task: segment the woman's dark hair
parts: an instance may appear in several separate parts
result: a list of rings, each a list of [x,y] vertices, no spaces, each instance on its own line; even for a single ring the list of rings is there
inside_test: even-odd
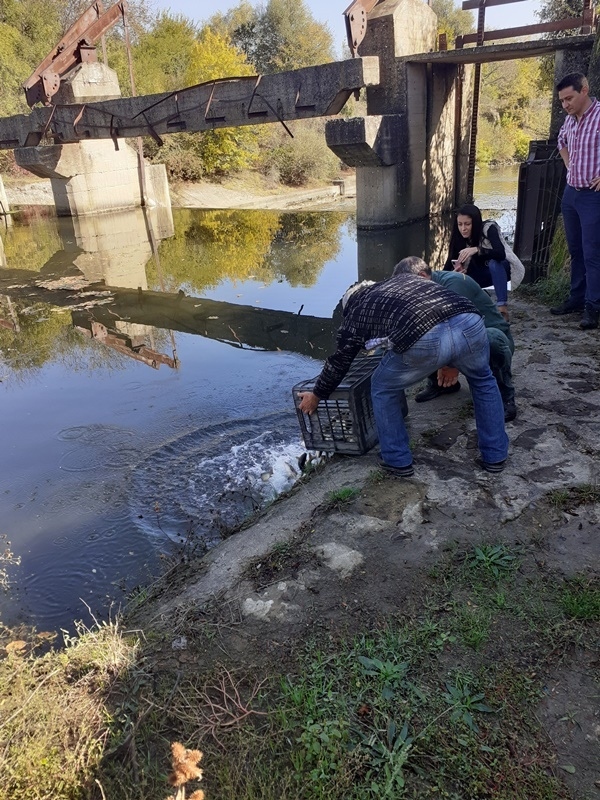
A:
[[[460,251],[465,247],[465,239],[459,232],[457,219],[458,215],[469,216],[472,221],[472,230],[469,239],[469,243],[473,246],[479,246],[483,233],[483,222],[481,212],[477,206],[470,204],[465,204],[459,208],[455,216],[453,226],[450,242],[449,255],[450,259],[455,259]]]

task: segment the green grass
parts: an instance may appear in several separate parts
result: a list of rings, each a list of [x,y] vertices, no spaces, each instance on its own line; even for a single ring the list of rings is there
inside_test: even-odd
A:
[[[600,502],[600,488],[594,484],[582,484],[575,486],[552,490],[546,496],[546,500],[548,504],[557,509],[563,511],[568,511],[576,508],[581,505],[592,504]]]
[[[326,496],[324,505],[327,510],[340,509],[349,504],[359,496],[360,490],[356,488],[345,487],[329,492]]]
[[[563,588],[560,597],[560,603],[564,612],[568,617],[579,620],[590,621],[596,621],[600,620],[600,585],[584,578],[580,577],[567,582]]]
[[[566,241],[562,217],[559,217],[551,247],[549,262],[546,277],[538,279],[534,284],[522,285],[518,288],[519,295],[534,298],[547,305],[551,306],[558,305],[568,298],[570,291],[570,258]]]

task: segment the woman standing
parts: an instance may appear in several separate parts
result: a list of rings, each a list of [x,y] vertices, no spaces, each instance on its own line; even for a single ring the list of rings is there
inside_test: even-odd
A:
[[[498,309],[507,322],[509,317],[507,308],[508,294],[507,284],[510,277],[510,267],[497,223],[493,222],[483,222],[480,209],[476,205],[466,204],[459,209],[454,224],[450,242],[449,254],[444,269],[469,274],[483,289],[493,285]]]

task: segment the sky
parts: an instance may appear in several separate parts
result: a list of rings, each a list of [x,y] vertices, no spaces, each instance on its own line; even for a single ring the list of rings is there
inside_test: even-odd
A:
[[[535,12],[541,5],[540,0],[526,0],[506,5],[486,9],[486,27],[495,28],[514,27],[538,22]],[[163,9],[182,14],[200,23],[205,21],[216,12],[225,12],[239,4],[239,0],[168,0],[153,0],[153,6],[159,10]],[[334,38],[335,46],[340,55],[342,51],[342,43],[345,39],[345,28],[343,13],[350,4],[352,0],[305,0],[316,21],[327,24]],[[253,5],[259,5],[258,0],[251,0]]]

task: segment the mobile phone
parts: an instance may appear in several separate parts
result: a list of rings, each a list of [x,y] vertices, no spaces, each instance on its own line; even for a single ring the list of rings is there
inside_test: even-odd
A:
[[[459,260],[457,259],[453,260],[451,260],[452,265],[455,266],[459,263]]]

